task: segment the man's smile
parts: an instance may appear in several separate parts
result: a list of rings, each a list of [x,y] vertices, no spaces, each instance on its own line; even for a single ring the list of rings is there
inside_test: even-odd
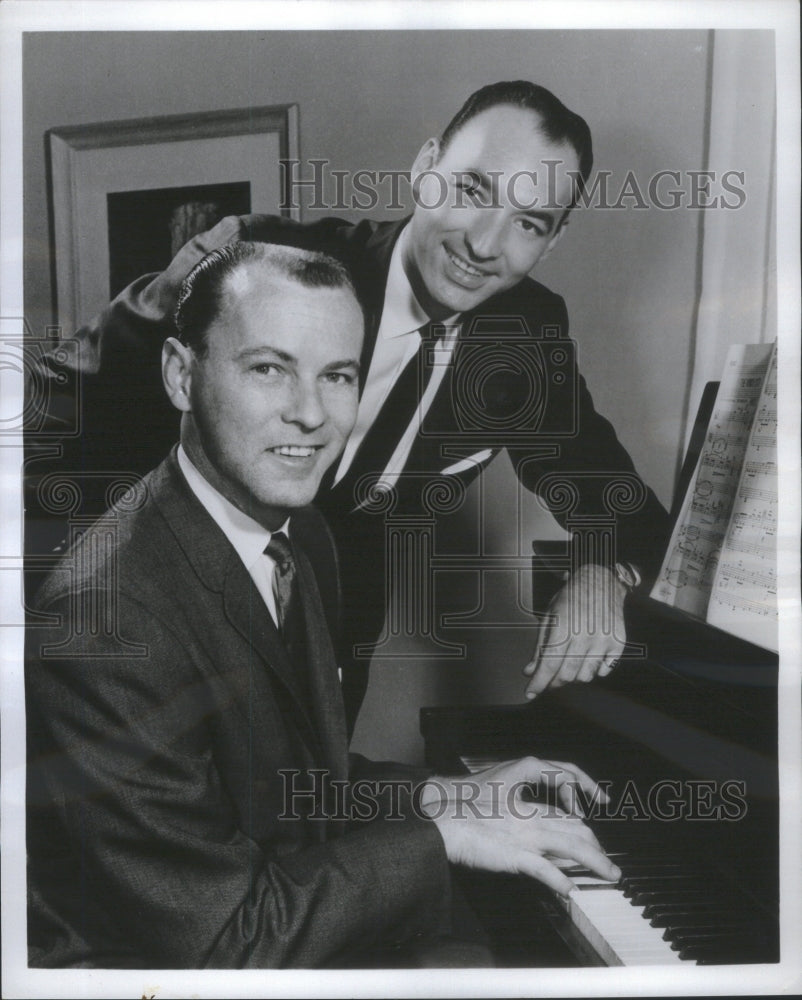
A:
[[[479,268],[457,253],[444,244],[444,248],[448,261],[453,265],[452,272],[461,283],[473,286],[480,284],[487,278],[492,276],[492,273]]]
[[[303,459],[311,457],[324,447],[324,445],[291,445],[287,444],[277,446],[267,449],[270,453],[284,458]]]

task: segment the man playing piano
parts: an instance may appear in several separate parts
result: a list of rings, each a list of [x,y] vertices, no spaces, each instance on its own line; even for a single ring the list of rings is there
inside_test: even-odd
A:
[[[533,876],[561,893],[572,887],[554,862],[564,858],[613,881],[620,873],[573,810],[575,789],[596,796],[596,783],[572,766],[528,758],[458,781],[348,756],[345,721],[329,624],[337,621],[337,561],[325,523],[310,504],[328,467],[337,461],[357,415],[363,315],[345,268],[323,254],[245,241],[215,250],[192,270],[179,297],[175,333],[163,347],[163,385],[181,417],[180,446],[79,538],[38,594],[27,650],[29,963],[45,968],[250,968],[348,965],[381,964],[485,964],[491,956],[475,941],[469,948],[452,925],[452,881],[448,863]],[[537,810],[522,789],[546,784],[557,800]]]

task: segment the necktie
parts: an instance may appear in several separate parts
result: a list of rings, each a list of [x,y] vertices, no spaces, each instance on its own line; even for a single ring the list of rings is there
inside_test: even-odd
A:
[[[283,532],[273,533],[265,550],[266,554],[275,562],[273,588],[276,601],[276,608],[279,629],[285,634],[287,628],[287,624],[293,616],[296,597],[295,572],[295,561],[289,540]]]
[[[367,432],[349,468],[338,485],[349,484],[348,488],[364,475],[373,474],[378,478],[385,469],[387,463],[403,433],[413,418],[433,372],[434,348],[443,329],[442,325],[429,322],[420,331],[421,342],[418,350],[401,372],[371,427]]]
[[[296,567],[291,543],[284,533],[279,532],[272,535],[265,551],[275,562],[274,579],[274,591],[279,629],[291,663],[295,669],[296,680],[305,692],[308,686],[306,657],[305,634],[302,609],[296,576]]]

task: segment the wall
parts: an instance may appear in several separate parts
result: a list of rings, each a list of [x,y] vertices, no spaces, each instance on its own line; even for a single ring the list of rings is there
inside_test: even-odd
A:
[[[613,199],[630,170],[644,186],[658,170],[698,170],[704,168],[710,34],[702,31],[498,31],[487,32],[61,33],[27,35],[24,48],[25,298],[27,319],[38,332],[50,321],[51,286],[49,265],[44,134],[51,127],[124,118],[286,102],[300,105],[301,158],[328,157],[331,169],[407,168],[425,137],[437,133],[471,90],[494,79],[531,78],[549,87],[592,124],[597,167],[611,171]],[[666,504],[670,501],[682,440],[682,402],[688,380],[698,288],[701,213],[691,210],[578,210],[560,246],[537,276],[566,297],[583,371],[600,410],[611,419],[641,472]],[[467,630],[473,653],[449,663],[407,660],[377,667],[355,741],[361,750],[414,759],[418,756],[416,706],[433,701],[521,699],[520,669],[534,640],[530,628]],[[529,498],[519,519],[516,484],[503,457],[498,460],[459,518],[444,528],[442,544],[472,545],[468,523],[477,519],[482,499],[510,513],[477,530],[489,552],[527,551],[530,538],[544,530],[535,500]],[[519,580],[510,573],[492,590],[499,600],[515,599]],[[465,578],[463,591],[476,590],[475,580]],[[387,726],[388,704],[396,719]]]

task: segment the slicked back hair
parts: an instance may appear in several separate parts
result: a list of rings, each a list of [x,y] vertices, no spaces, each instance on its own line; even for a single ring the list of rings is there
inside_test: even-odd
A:
[[[245,265],[262,267],[271,274],[297,283],[308,288],[347,289],[359,301],[349,273],[344,264],[327,254],[281,245],[243,240],[217,248],[204,257],[196,264],[183,281],[174,314],[174,321],[179,340],[200,355],[206,350],[205,335],[209,327],[222,313],[228,278]]]
[[[555,95],[545,88],[529,81],[520,80],[516,81],[503,81],[486,85],[473,93],[447,126],[440,138],[441,156],[457,132],[468,122],[482,112],[494,107],[506,105],[531,111],[538,116],[542,133],[551,143],[569,143],[577,154],[579,162],[579,175],[576,182],[573,203],[584,188],[593,164],[592,140],[589,127],[582,117],[568,109]]]

